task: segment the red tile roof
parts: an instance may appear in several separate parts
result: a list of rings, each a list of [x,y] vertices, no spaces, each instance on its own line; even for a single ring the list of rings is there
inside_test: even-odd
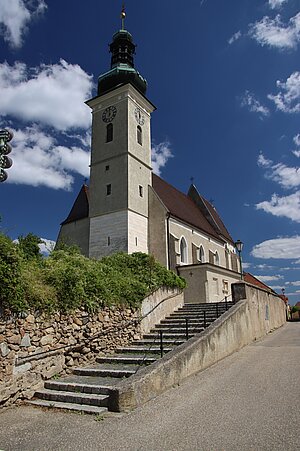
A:
[[[271,288],[258,279],[250,273],[244,272],[244,281],[250,284],[258,286],[258,287],[271,292],[275,293],[275,291]]]
[[[233,244],[233,241],[218,214],[212,205],[205,199],[201,195],[201,198],[205,205],[209,213],[213,218],[219,228],[220,232],[217,231],[206,218],[200,209],[192,199],[172,186],[156,175],[152,173],[152,184],[153,188],[172,216],[197,228],[216,238],[223,240],[222,236]]]

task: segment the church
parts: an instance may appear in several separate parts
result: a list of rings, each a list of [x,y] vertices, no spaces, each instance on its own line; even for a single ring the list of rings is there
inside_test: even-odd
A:
[[[83,185],[66,219],[62,222],[57,241],[77,245],[85,256],[96,259],[118,252],[142,252],[151,254],[166,267],[174,270],[187,279],[188,285],[186,292],[187,302],[220,302],[230,295],[230,285],[241,278],[241,268],[237,257],[233,240],[213,205],[200,194],[192,183],[187,194],[182,193],[152,172],[151,161],[151,115],[156,108],[146,96],[147,82],[134,67],[135,46],[132,36],[124,27],[124,10],[122,15],[122,28],[114,34],[110,45],[111,67],[109,71],[99,76],[97,95],[86,102],[92,113],[92,131],[90,177],[89,186]]]

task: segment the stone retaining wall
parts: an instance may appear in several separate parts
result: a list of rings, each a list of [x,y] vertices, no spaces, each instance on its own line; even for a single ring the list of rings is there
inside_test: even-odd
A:
[[[91,314],[84,311],[77,311],[70,315],[55,314],[51,316],[29,314],[23,318],[0,318],[0,406],[6,406],[18,400],[32,397],[35,391],[43,386],[43,381],[57,375],[63,375],[71,372],[73,367],[82,366],[93,363],[98,355],[111,353],[118,347],[124,346],[133,340],[140,338],[142,333],[148,332],[154,322],[158,322],[163,319],[171,305],[175,308],[183,303],[183,293],[178,290],[172,290],[163,287],[144,299],[139,309],[112,306],[103,308],[96,313]]]

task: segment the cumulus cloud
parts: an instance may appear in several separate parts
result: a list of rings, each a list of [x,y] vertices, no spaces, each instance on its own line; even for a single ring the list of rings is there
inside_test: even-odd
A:
[[[39,130],[37,126],[32,126],[22,130],[13,130],[14,136],[14,144],[13,165],[9,171],[9,177],[6,183],[23,184],[34,186],[44,186],[55,189],[59,189],[70,190],[74,179],[72,174],[76,173],[85,177],[89,177],[89,166],[90,156],[89,151],[81,147],[70,147],[57,145],[57,139],[43,131]]]
[[[242,35],[241,31],[239,31],[235,33],[229,38],[228,43],[231,45],[232,44],[239,39],[240,39],[240,38]]]
[[[251,112],[258,113],[261,117],[265,117],[269,115],[270,113],[269,109],[265,106],[260,103],[256,98],[254,94],[247,90],[243,96],[241,100],[241,104],[243,107],[247,107]]]
[[[268,259],[296,259],[300,258],[300,235],[295,235],[297,236],[282,238],[281,237],[277,238],[268,240],[254,246],[251,252],[251,255],[257,258]]]
[[[300,184],[300,168],[296,167],[288,166],[282,163],[277,163],[275,164],[272,160],[266,159],[262,153],[260,153],[258,159],[258,166],[262,167],[266,170],[265,177],[276,182],[281,186],[286,189],[297,188]]]
[[[50,252],[54,250],[56,243],[55,241],[48,239],[45,238],[41,238],[42,242],[42,243],[39,244],[39,247],[42,254],[46,256],[49,255]]]
[[[273,194],[270,201],[264,201],[256,204],[256,208],[264,211],[278,217],[285,217],[292,220],[296,222],[300,222],[300,190],[288,196],[284,196],[280,197],[278,194]]]
[[[167,140],[163,142],[158,144],[153,144],[152,147],[151,152],[151,156],[153,172],[158,175],[160,175],[162,169],[166,164],[169,159],[173,157],[173,155],[171,151],[170,144]]]
[[[0,33],[11,47],[17,48],[22,46],[24,34],[30,22],[38,16],[44,13],[47,7],[47,6],[44,0],[1,0],[0,11]]]
[[[253,277],[255,277],[263,282],[275,281],[283,279],[283,276],[279,275],[270,276],[266,275],[256,275]]]
[[[275,95],[271,94],[268,95],[268,98],[274,102],[277,109],[283,112],[288,113],[300,113],[300,72],[296,71],[289,76],[285,82],[277,81],[276,84],[279,89],[280,89],[279,93]]]
[[[300,12],[289,20],[288,24],[283,23],[279,14],[274,19],[267,16],[263,17],[260,21],[255,22],[254,24],[250,24],[249,35],[261,45],[277,48],[281,50],[288,49],[296,49],[300,39]]]
[[[67,63],[63,58],[58,64],[48,65],[43,64],[35,68],[28,68],[25,63],[17,62],[11,67],[7,62],[0,64],[0,115],[5,116],[12,116],[24,121],[37,122],[52,126],[61,131],[76,128],[88,128],[91,123],[91,115],[89,109],[83,102],[90,97],[93,85],[92,76],[88,75],[80,66]]]
[[[298,145],[300,148],[300,134],[296,134],[298,135],[294,136],[293,140],[297,147]]]
[[[269,5],[271,9],[277,9],[281,8],[281,7],[285,2],[286,4],[288,0],[268,0]]]

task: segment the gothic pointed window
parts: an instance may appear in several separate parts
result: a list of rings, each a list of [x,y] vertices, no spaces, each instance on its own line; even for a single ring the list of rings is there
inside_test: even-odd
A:
[[[137,141],[141,146],[142,144],[142,129],[140,125],[138,125],[137,128]]]
[[[214,257],[214,264],[219,266],[220,264],[220,260],[218,252],[216,250]]]
[[[182,237],[180,241],[180,263],[183,264],[187,264],[188,260],[187,255],[187,245],[186,241],[184,237]]]
[[[113,141],[113,124],[111,123],[109,123],[106,128],[106,141],[107,143]]]
[[[202,263],[206,262],[205,261],[204,248],[203,250],[202,244],[199,249],[198,260]]]

